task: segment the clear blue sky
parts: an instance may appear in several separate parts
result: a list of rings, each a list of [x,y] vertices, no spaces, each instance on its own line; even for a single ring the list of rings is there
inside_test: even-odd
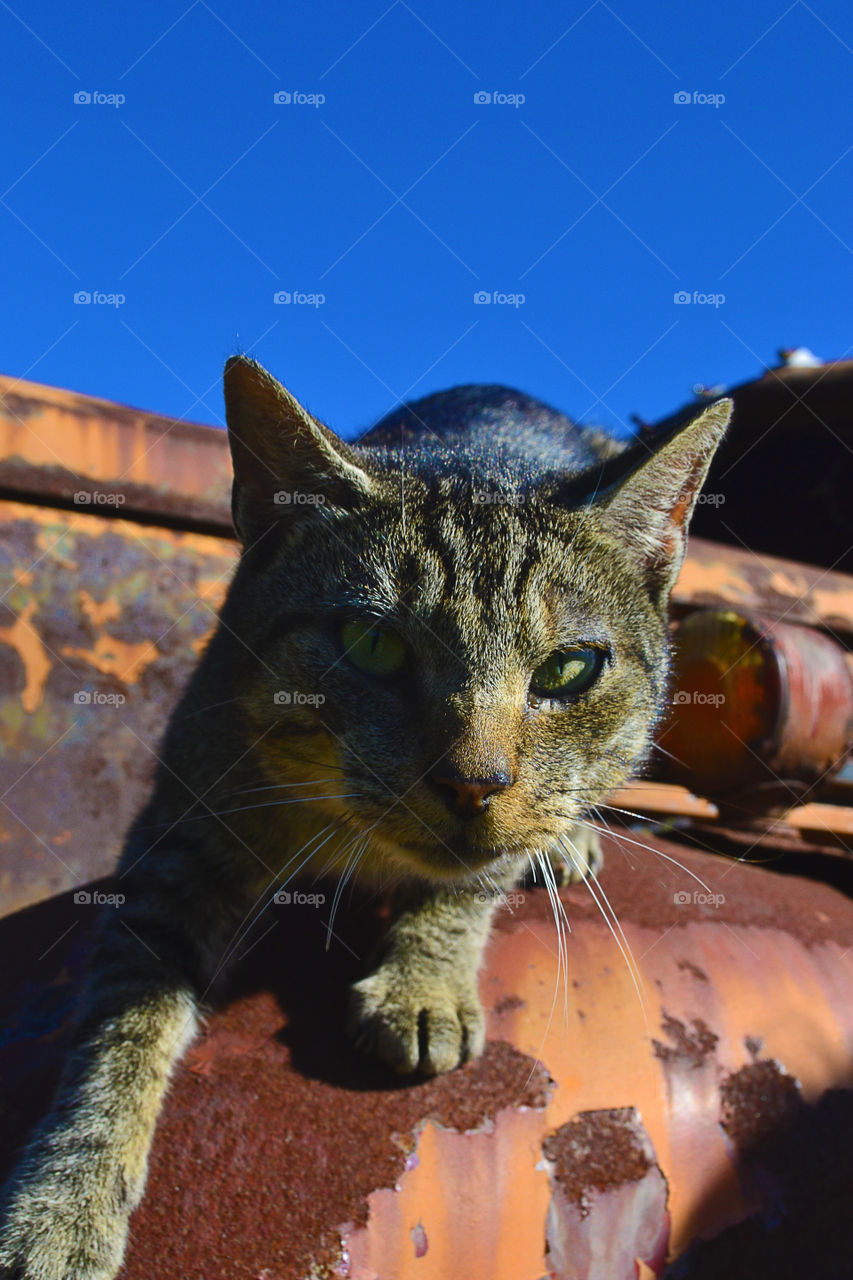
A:
[[[397,401],[463,382],[496,381],[520,387],[577,416],[619,427],[633,411],[653,420],[689,399],[694,382],[731,384],[757,375],[780,346],[806,344],[827,359],[851,352],[853,12],[843,0],[672,3],[468,4],[443,0],[307,4],[238,0],[158,0],[148,5],[2,0],[3,102],[2,196],[4,333],[0,371],[195,420],[221,423],[220,369],[226,356],[241,349],[263,361],[319,416],[346,435],[365,426]],[[77,291],[124,296],[122,304],[73,302]],[[276,292],[325,296],[322,304],[273,302]],[[516,300],[476,304],[478,290]],[[719,306],[694,296],[725,295]]]

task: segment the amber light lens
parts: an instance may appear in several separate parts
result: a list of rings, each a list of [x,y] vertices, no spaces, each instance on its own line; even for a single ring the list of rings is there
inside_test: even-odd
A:
[[[762,760],[775,736],[781,713],[779,664],[767,637],[746,619],[733,612],[701,611],[690,615],[680,623],[676,632],[670,713],[657,739],[662,748],[676,759],[666,758],[667,776],[705,794],[719,794],[740,789],[765,776]]]

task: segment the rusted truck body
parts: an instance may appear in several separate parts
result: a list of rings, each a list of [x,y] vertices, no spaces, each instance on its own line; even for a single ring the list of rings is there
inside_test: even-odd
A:
[[[675,691],[700,688],[687,656],[702,666],[705,698],[732,675],[708,667],[709,635],[741,644],[756,678],[734,685],[739,712],[751,696],[763,730],[746,740],[748,770],[719,753],[671,761],[666,734],[696,743],[702,717],[665,725],[654,775],[616,795],[601,883],[562,891],[571,931],[559,949],[546,894],[523,889],[499,921],[481,978],[490,1036],[485,1058],[437,1081],[401,1082],[353,1053],[343,1037],[343,994],[378,928],[379,904],[353,897],[339,946],[326,955],[323,922],[315,908],[283,909],[221,994],[219,1005],[178,1071],[155,1142],[150,1190],[134,1221],[124,1277],[291,1280],[330,1275],[360,1280],[499,1280],[850,1274],[853,1108],[853,908],[842,890],[853,845],[853,806],[845,762],[852,708],[853,580],[826,558],[811,565],[695,537],[675,592],[674,625],[685,629]],[[222,432],[11,379],[0,379],[0,961],[4,974],[0,1049],[0,1177],[51,1093],[95,915],[127,826],[146,794],[167,716],[210,633],[238,553],[230,528],[228,447]],[[684,716],[709,705],[691,696],[673,708]]]

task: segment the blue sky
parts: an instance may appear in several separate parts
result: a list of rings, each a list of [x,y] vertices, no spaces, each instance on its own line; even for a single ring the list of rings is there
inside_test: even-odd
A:
[[[4,332],[0,371],[195,420],[221,424],[220,365],[235,350],[247,351],[269,366],[313,412],[347,435],[364,427],[398,401],[462,382],[489,381],[518,386],[578,417],[624,428],[633,412],[651,421],[689,400],[694,382],[731,384],[758,375],[780,346],[806,344],[827,359],[850,353],[853,20],[842,0],[692,3],[450,4],[443,0],[287,5],[246,0],[161,1],[144,6],[4,0],[0,12],[4,56],[2,186]],[[79,292],[110,301],[74,302]]]

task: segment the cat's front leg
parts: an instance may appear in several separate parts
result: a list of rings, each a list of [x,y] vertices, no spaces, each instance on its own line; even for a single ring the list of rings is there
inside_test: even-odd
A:
[[[112,1280],[122,1263],[130,1214],[143,1195],[150,1144],[171,1071],[195,1032],[197,1023],[196,1001],[191,987],[175,966],[157,962],[138,942],[116,927],[107,959],[93,972],[89,995],[53,1109],[34,1135],[5,1192],[0,1213],[0,1276],[5,1280]],[[161,944],[153,929],[144,946]]]
[[[410,892],[386,937],[381,961],[374,972],[354,985],[350,994],[350,1031],[359,1047],[377,1056],[399,1072],[443,1073],[482,1053],[485,1041],[485,1024],[476,978],[499,895],[468,888],[432,887]]]

